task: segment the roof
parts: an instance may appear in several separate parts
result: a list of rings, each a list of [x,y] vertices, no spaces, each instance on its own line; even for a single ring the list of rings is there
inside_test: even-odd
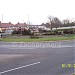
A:
[[[22,27],[29,26],[25,23],[19,23],[19,22],[16,24],[15,25],[10,22],[8,23],[0,23],[0,28],[4,28],[15,27]]]
[[[8,28],[12,26],[14,26],[14,24],[13,24],[9,22],[10,23],[0,23],[0,28]]]
[[[70,26],[68,27],[61,27],[57,28],[58,29],[74,29],[75,27],[75,26]],[[56,28],[54,28],[53,27],[54,31]]]
[[[22,27],[29,26],[25,23],[18,23],[13,26],[15,27]]]

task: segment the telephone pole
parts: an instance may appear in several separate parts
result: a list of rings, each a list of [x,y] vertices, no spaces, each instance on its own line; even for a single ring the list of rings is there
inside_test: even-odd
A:
[[[30,21],[30,15],[28,15],[28,27],[29,29]]]
[[[30,25],[30,18],[29,20],[30,16],[29,14],[28,17],[28,25]]]
[[[2,24],[3,22],[3,13],[2,15]]]

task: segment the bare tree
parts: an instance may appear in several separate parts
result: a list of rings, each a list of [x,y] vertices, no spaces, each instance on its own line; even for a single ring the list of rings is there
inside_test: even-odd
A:
[[[62,21],[62,24],[66,24],[70,23],[70,20],[66,19]]]
[[[54,17],[54,21],[53,24],[54,22],[53,27],[56,28],[57,28],[61,26],[62,24],[60,20],[56,17]]]
[[[52,28],[55,28],[60,27],[61,23],[62,24],[60,20],[56,17],[49,16],[48,18],[49,20],[50,28],[52,32]]]
[[[51,32],[52,30],[52,26],[54,17],[52,16],[50,16],[48,17],[50,26]]]

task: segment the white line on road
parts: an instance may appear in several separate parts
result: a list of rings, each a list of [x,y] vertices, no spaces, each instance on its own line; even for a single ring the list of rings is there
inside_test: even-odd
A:
[[[30,66],[35,65],[40,63],[41,62],[38,62],[34,63],[27,65],[16,68],[8,70],[1,72],[0,71],[0,75],[8,72],[20,69]]]
[[[13,48],[8,48],[11,49],[34,49],[36,48],[31,48],[19,47],[15,47]]]
[[[44,47],[12,47],[8,49],[31,49],[44,48],[57,48],[70,47],[75,47],[75,46],[71,45],[62,45],[58,46],[54,46]]]

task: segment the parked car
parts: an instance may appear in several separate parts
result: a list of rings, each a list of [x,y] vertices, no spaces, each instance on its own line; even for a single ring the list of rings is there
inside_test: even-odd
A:
[[[9,30],[5,30],[5,32],[0,33],[0,37],[3,38],[1,37],[5,37],[12,34],[13,30],[7,29]]]

